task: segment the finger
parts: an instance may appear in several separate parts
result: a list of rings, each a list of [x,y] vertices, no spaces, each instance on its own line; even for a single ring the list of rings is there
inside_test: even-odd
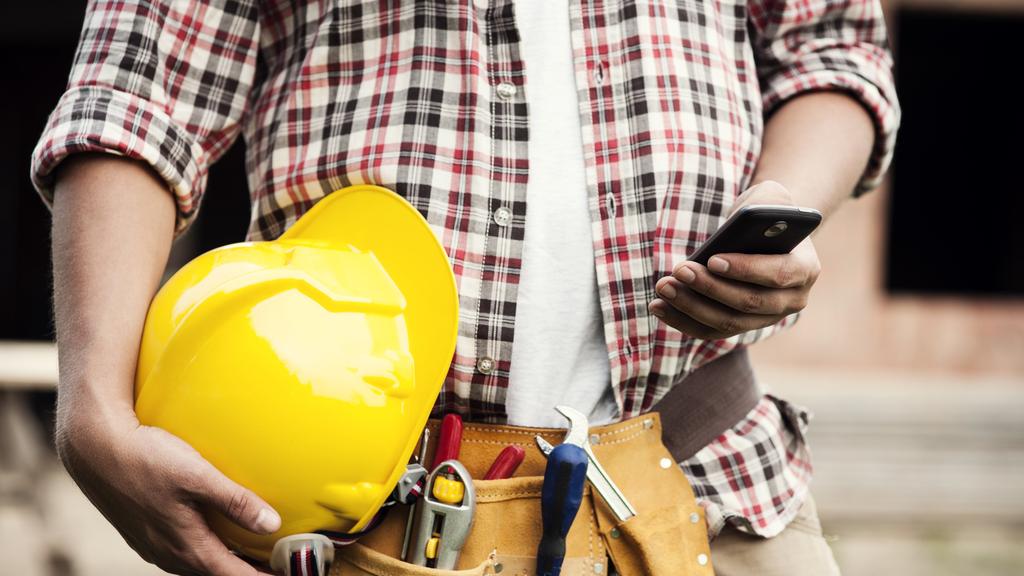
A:
[[[720,333],[731,335],[768,326],[780,320],[783,316],[773,315],[748,314],[730,308],[693,291],[678,283],[673,279],[667,278],[659,282],[659,295],[669,303],[672,307],[700,323],[705,325]]]
[[[789,190],[779,183],[771,180],[765,180],[747,189],[737,200],[733,207],[733,212],[746,205],[751,204],[756,204],[793,205],[793,199]]]
[[[193,561],[196,568],[200,569],[202,573],[217,576],[255,576],[263,574],[253,566],[241,558],[232,554],[220,540],[207,529],[206,533],[194,544],[194,552]]]
[[[230,553],[218,540],[217,543],[220,549],[214,552],[207,550],[206,554],[206,561],[203,566],[207,573],[217,576],[254,576],[266,574],[258,570],[253,566],[242,559]]]
[[[750,314],[775,315],[787,315],[803,309],[807,301],[807,292],[806,288],[772,289],[745,282],[734,281],[711,273],[698,263],[686,262],[676,267],[671,278],[678,280],[694,291],[721,303],[733,309]],[[659,280],[656,289],[669,280],[669,277]]]
[[[267,568],[268,564],[265,562],[261,562],[257,560],[243,556],[237,555],[239,558],[254,568],[261,576],[265,574],[262,569]],[[274,576],[271,574],[267,574],[267,576]]]
[[[708,263],[708,270],[723,277],[771,288],[795,288],[813,284],[820,272],[820,265],[816,258],[803,257],[800,252],[781,255],[760,255],[731,253],[712,256]]]
[[[195,574],[224,576],[254,576],[261,574],[253,566],[231,553],[212,531],[200,511],[183,504],[174,515],[174,523],[162,526],[164,533],[158,538],[150,538],[161,544],[156,563],[163,570],[174,574],[187,575]]]
[[[254,493],[229,479],[207,461],[201,460],[191,475],[199,479],[191,482],[189,492],[198,501],[212,506],[241,527],[258,534],[269,534],[277,531],[282,523],[280,517],[274,509]]]
[[[728,337],[730,335],[720,333],[705,325],[700,323],[677,310],[663,300],[657,299],[650,303],[648,307],[649,311],[667,325],[687,335],[704,340],[716,340]]]

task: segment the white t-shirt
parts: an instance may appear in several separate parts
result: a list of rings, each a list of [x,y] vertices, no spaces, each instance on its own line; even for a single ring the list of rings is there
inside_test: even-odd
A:
[[[610,367],[596,282],[595,263],[569,23],[569,8],[566,0],[516,0],[515,7],[526,73],[526,97],[529,113],[529,173],[525,237],[506,407],[510,425],[564,427],[568,422],[552,408],[563,403],[588,414],[593,425],[614,420],[618,411],[610,384]]]

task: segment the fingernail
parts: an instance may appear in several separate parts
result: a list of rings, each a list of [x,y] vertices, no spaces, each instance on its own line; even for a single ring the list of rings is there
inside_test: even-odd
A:
[[[655,316],[659,318],[664,317],[664,310],[661,309],[661,307],[657,306],[652,302],[648,307],[650,312]]]
[[[676,290],[670,282],[666,282],[659,290],[659,294],[665,298],[671,300],[676,298],[677,294]]]
[[[271,509],[265,508],[259,511],[255,523],[257,528],[264,533],[272,533],[277,531],[281,525],[281,517]]]
[[[695,273],[688,266],[683,266],[678,269],[676,273],[676,278],[685,283],[688,284],[692,283],[695,279]]]
[[[725,260],[719,257],[715,256],[711,257],[708,263],[708,268],[714,272],[723,273],[728,271],[729,267],[729,263]]]

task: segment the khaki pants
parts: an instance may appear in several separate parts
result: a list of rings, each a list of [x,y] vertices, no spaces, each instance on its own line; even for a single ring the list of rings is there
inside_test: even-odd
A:
[[[813,499],[809,497],[794,521],[780,534],[770,540],[748,535],[728,526],[722,532],[711,544],[711,557],[716,576],[839,576],[840,572],[831,551],[822,534],[821,527]]]

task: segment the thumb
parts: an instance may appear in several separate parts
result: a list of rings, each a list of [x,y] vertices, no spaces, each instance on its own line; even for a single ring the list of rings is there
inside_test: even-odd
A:
[[[259,534],[271,534],[281,527],[281,518],[273,508],[253,492],[232,481],[213,466],[207,462],[206,466],[207,490],[205,494],[197,494],[197,499],[215,508],[233,522],[250,531]]]
[[[764,180],[752,186],[739,196],[733,206],[733,212],[744,206],[752,204],[769,204],[792,205],[793,201],[792,195],[788,189],[778,182],[771,180]]]

